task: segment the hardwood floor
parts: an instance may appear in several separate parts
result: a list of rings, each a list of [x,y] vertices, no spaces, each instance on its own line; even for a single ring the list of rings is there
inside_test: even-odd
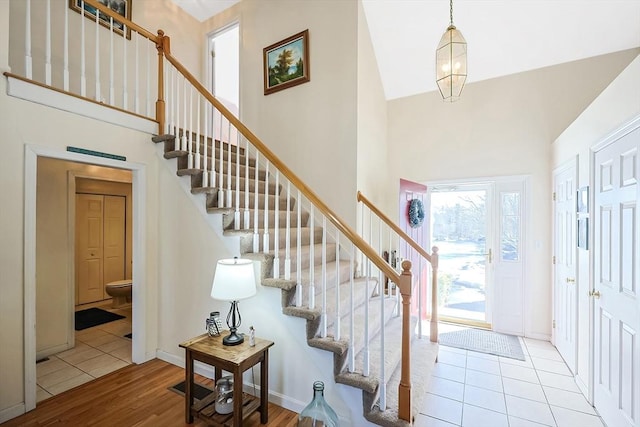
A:
[[[165,427],[186,426],[184,412],[184,397],[167,389],[185,378],[184,370],[161,360],[155,359],[140,365],[131,365],[39,403],[35,410],[2,424],[1,427],[26,426],[90,426],[119,427],[132,426]],[[297,414],[293,412],[270,403],[269,408],[269,422],[266,426],[293,427],[297,426]],[[257,411],[242,425],[246,427],[260,427],[260,416]],[[197,382],[211,386],[213,381],[199,376]],[[202,420],[196,420],[191,426],[202,426],[206,425]]]

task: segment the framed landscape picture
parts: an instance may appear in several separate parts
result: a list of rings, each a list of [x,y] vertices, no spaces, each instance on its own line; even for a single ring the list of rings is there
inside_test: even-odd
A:
[[[81,14],[82,14],[82,7],[84,3],[84,16],[95,22],[96,18],[96,13],[98,13],[99,23],[103,26],[109,29],[110,27],[110,17],[94,8],[94,7],[80,0],[69,0],[69,7],[73,10]],[[97,0],[97,2],[113,11],[114,12],[130,20],[131,20],[131,6],[132,0]],[[114,19],[113,24],[113,31],[120,35],[124,35],[124,24]],[[131,31],[127,28],[126,36],[129,40],[131,37]]]
[[[309,34],[308,29],[282,40],[263,49],[264,79],[264,95],[265,95],[310,81],[309,54]]]

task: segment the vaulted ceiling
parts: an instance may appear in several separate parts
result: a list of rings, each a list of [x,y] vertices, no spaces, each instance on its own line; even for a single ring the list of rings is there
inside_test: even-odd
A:
[[[468,42],[468,83],[489,79],[632,48],[640,47],[640,0],[453,0],[453,21]],[[449,0],[362,0],[386,97],[393,99],[436,90],[435,79],[435,49],[449,22]],[[172,0],[201,21],[237,2],[237,0]]]

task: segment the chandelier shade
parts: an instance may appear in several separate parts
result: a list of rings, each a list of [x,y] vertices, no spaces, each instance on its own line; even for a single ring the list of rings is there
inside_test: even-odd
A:
[[[445,101],[453,102],[459,99],[466,81],[467,75],[467,43],[461,32],[453,25],[453,7],[452,0],[450,0],[450,24],[440,41],[436,51],[436,80],[440,93]]]

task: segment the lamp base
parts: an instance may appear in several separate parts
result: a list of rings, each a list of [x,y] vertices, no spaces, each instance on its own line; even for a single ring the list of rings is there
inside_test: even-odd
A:
[[[236,331],[232,331],[229,335],[224,337],[222,341],[224,345],[229,346],[233,346],[238,345],[244,342],[244,335],[240,333],[241,334],[237,334]]]

